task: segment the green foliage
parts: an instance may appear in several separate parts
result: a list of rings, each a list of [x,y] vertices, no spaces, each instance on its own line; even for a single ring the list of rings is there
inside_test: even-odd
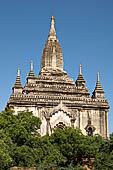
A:
[[[14,162],[12,158],[13,154],[12,155],[14,147],[14,146],[10,138],[11,137],[9,137],[6,135],[5,135],[3,130],[0,130],[0,169],[2,170],[3,169],[7,169],[13,165],[13,161]]]
[[[106,140],[101,137],[97,135],[89,137],[90,136],[84,136],[80,130],[71,128],[57,129],[55,131],[51,136],[46,135],[41,137],[37,131],[40,127],[41,121],[36,117],[32,115],[32,112],[19,112],[16,116],[11,109],[6,108],[0,115],[0,170],[7,170],[14,166],[27,168],[32,167],[32,168],[37,167],[38,170],[78,170],[83,170],[85,165],[86,165],[92,169],[100,170],[109,170],[113,169],[113,134],[110,135],[110,139],[106,139]]]
[[[17,165],[21,167],[25,167],[29,168],[30,167],[35,166],[35,153],[33,149],[25,145],[19,147],[17,147],[15,151],[15,155],[14,159]]]
[[[32,112],[23,112],[23,111],[18,113],[18,115],[14,115],[12,111],[7,108],[6,109],[6,110],[1,113],[0,118],[0,129],[4,129],[5,133],[9,134],[9,135],[14,143],[15,143],[19,146],[23,145],[28,139],[31,135],[31,134],[36,135],[40,135],[37,133],[37,129],[39,129],[41,123],[39,119],[39,118],[36,117],[32,115]]]
[[[95,155],[98,150],[98,145],[95,145],[95,143],[96,139],[92,137],[84,136],[79,129],[67,128],[63,129],[58,129],[50,136],[50,140],[53,146],[57,148],[62,154],[65,159],[65,162],[61,163],[61,166],[65,166],[66,167],[71,164],[74,166],[84,165],[84,160],[87,159],[90,161],[91,158],[95,157]]]
[[[102,140],[99,146],[99,149],[95,157],[94,165],[97,170],[101,170],[99,169],[105,170],[109,170],[113,169],[113,146],[112,148],[113,144],[112,146],[113,142],[113,138],[111,134],[110,139],[111,140]]]
[[[3,170],[7,169],[13,166],[19,166],[30,167],[35,165],[36,159],[38,163],[39,151],[34,149],[33,147],[28,145],[28,143],[35,143],[32,141],[36,141],[37,138],[40,138],[40,136],[37,131],[39,128],[41,123],[40,119],[32,115],[32,112],[19,112],[18,115],[15,115],[11,109],[6,108],[6,110],[1,113],[0,116],[0,160],[0,169]]]

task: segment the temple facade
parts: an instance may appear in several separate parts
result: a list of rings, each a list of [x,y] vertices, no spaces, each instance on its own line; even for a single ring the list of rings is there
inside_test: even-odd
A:
[[[78,77],[75,83],[73,79],[69,78],[67,72],[63,70],[63,59],[62,50],[59,43],[58,39],[56,38],[56,34],[54,22],[54,16],[52,16],[51,21],[50,31],[45,46],[43,50],[41,64],[41,69],[37,78],[33,71],[33,63],[31,60],[30,71],[27,77],[25,86],[22,86],[20,79],[20,69],[18,68],[17,78],[15,83],[13,87],[13,91],[7,104],[7,106],[14,110],[16,115],[20,111],[32,111],[34,115],[40,118],[42,122],[40,129],[40,133],[43,137],[46,133],[51,134],[57,127],[62,128],[67,127],[80,128],[83,134],[91,136],[91,135],[100,134],[102,137],[107,138],[109,133],[108,132],[108,117],[109,105],[107,101],[104,96],[104,92],[101,86],[98,72],[97,76],[97,80],[96,85],[91,97],[88,89],[85,85],[85,81],[81,69],[81,64],[80,67]]]

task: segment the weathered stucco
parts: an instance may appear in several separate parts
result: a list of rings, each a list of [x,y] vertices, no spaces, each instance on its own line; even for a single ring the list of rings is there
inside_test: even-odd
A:
[[[51,134],[57,127],[64,128],[62,127],[69,126],[75,128],[80,128],[85,135],[90,135],[99,134],[106,139],[108,136],[108,117],[109,105],[107,101],[104,97],[104,92],[101,86],[99,78],[99,72],[98,74],[96,87],[91,98],[87,87],[85,85],[85,81],[83,77],[80,64],[80,71],[76,82],[73,81],[73,79],[69,78],[66,71],[63,70],[63,59],[62,50],[56,37],[56,34],[54,26],[54,17],[52,16],[51,26],[49,36],[42,54],[41,69],[38,77],[35,77],[33,70],[33,63],[31,60],[31,68],[26,80],[26,84],[23,88],[20,81],[20,73],[19,69],[17,77],[16,82],[13,88],[13,92],[9,100],[7,105],[14,110],[16,115],[20,111],[24,110],[27,111],[32,111],[34,115],[41,118],[42,123],[40,129],[41,136],[47,133]]]

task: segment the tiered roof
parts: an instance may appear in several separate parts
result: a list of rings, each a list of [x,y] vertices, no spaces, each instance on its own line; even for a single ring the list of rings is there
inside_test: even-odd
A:
[[[18,73],[16,82],[13,88],[13,92],[8,103],[8,105],[12,105],[13,104],[18,105],[19,103],[25,105],[41,105],[41,107],[45,105],[47,106],[52,105],[56,106],[60,103],[61,99],[65,105],[71,107],[96,107],[100,105],[109,108],[107,101],[102,94],[100,99],[98,97],[97,92],[104,93],[104,92],[101,87],[99,77],[99,73],[98,76],[96,87],[93,93],[93,97],[91,98],[87,88],[85,85],[85,81],[81,70],[81,63],[80,65],[79,74],[77,79],[74,83],[73,79],[69,78],[66,71],[63,70],[63,59],[62,50],[59,43],[58,39],[56,37],[56,33],[54,23],[54,16],[52,16],[51,21],[51,25],[49,34],[48,39],[46,42],[45,47],[42,54],[41,69],[39,74],[36,78],[33,71],[33,63],[31,60],[31,66],[29,74],[27,78],[27,81],[23,89],[20,80],[20,69],[18,69]],[[15,91],[14,89],[18,87],[22,89],[22,91],[19,91],[19,95],[17,90]],[[98,98],[98,102],[97,101]]]
[[[16,87],[21,88],[22,88],[22,85],[20,79],[20,68],[18,66],[18,69],[16,81],[14,85],[14,88],[18,88]]]

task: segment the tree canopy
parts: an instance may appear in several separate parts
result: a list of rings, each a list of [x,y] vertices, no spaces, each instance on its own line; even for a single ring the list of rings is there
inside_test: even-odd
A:
[[[84,170],[86,165],[92,169],[100,170],[109,170],[113,169],[113,134],[110,135],[110,139],[103,139],[100,135],[90,136],[84,136],[80,130],[69,127],[63,129],[57,128],[51,136],[47,135],[41,137],[38,131],[40,127],[41,123],[40,118],[33,116],[32,112],[19,112],[16,116],[13,111],[7,108],[0,114],[0,170],[7,170],[14,166],[28,168],[35,168],[39,170],[49,170],[53,169],[58,170]]]

